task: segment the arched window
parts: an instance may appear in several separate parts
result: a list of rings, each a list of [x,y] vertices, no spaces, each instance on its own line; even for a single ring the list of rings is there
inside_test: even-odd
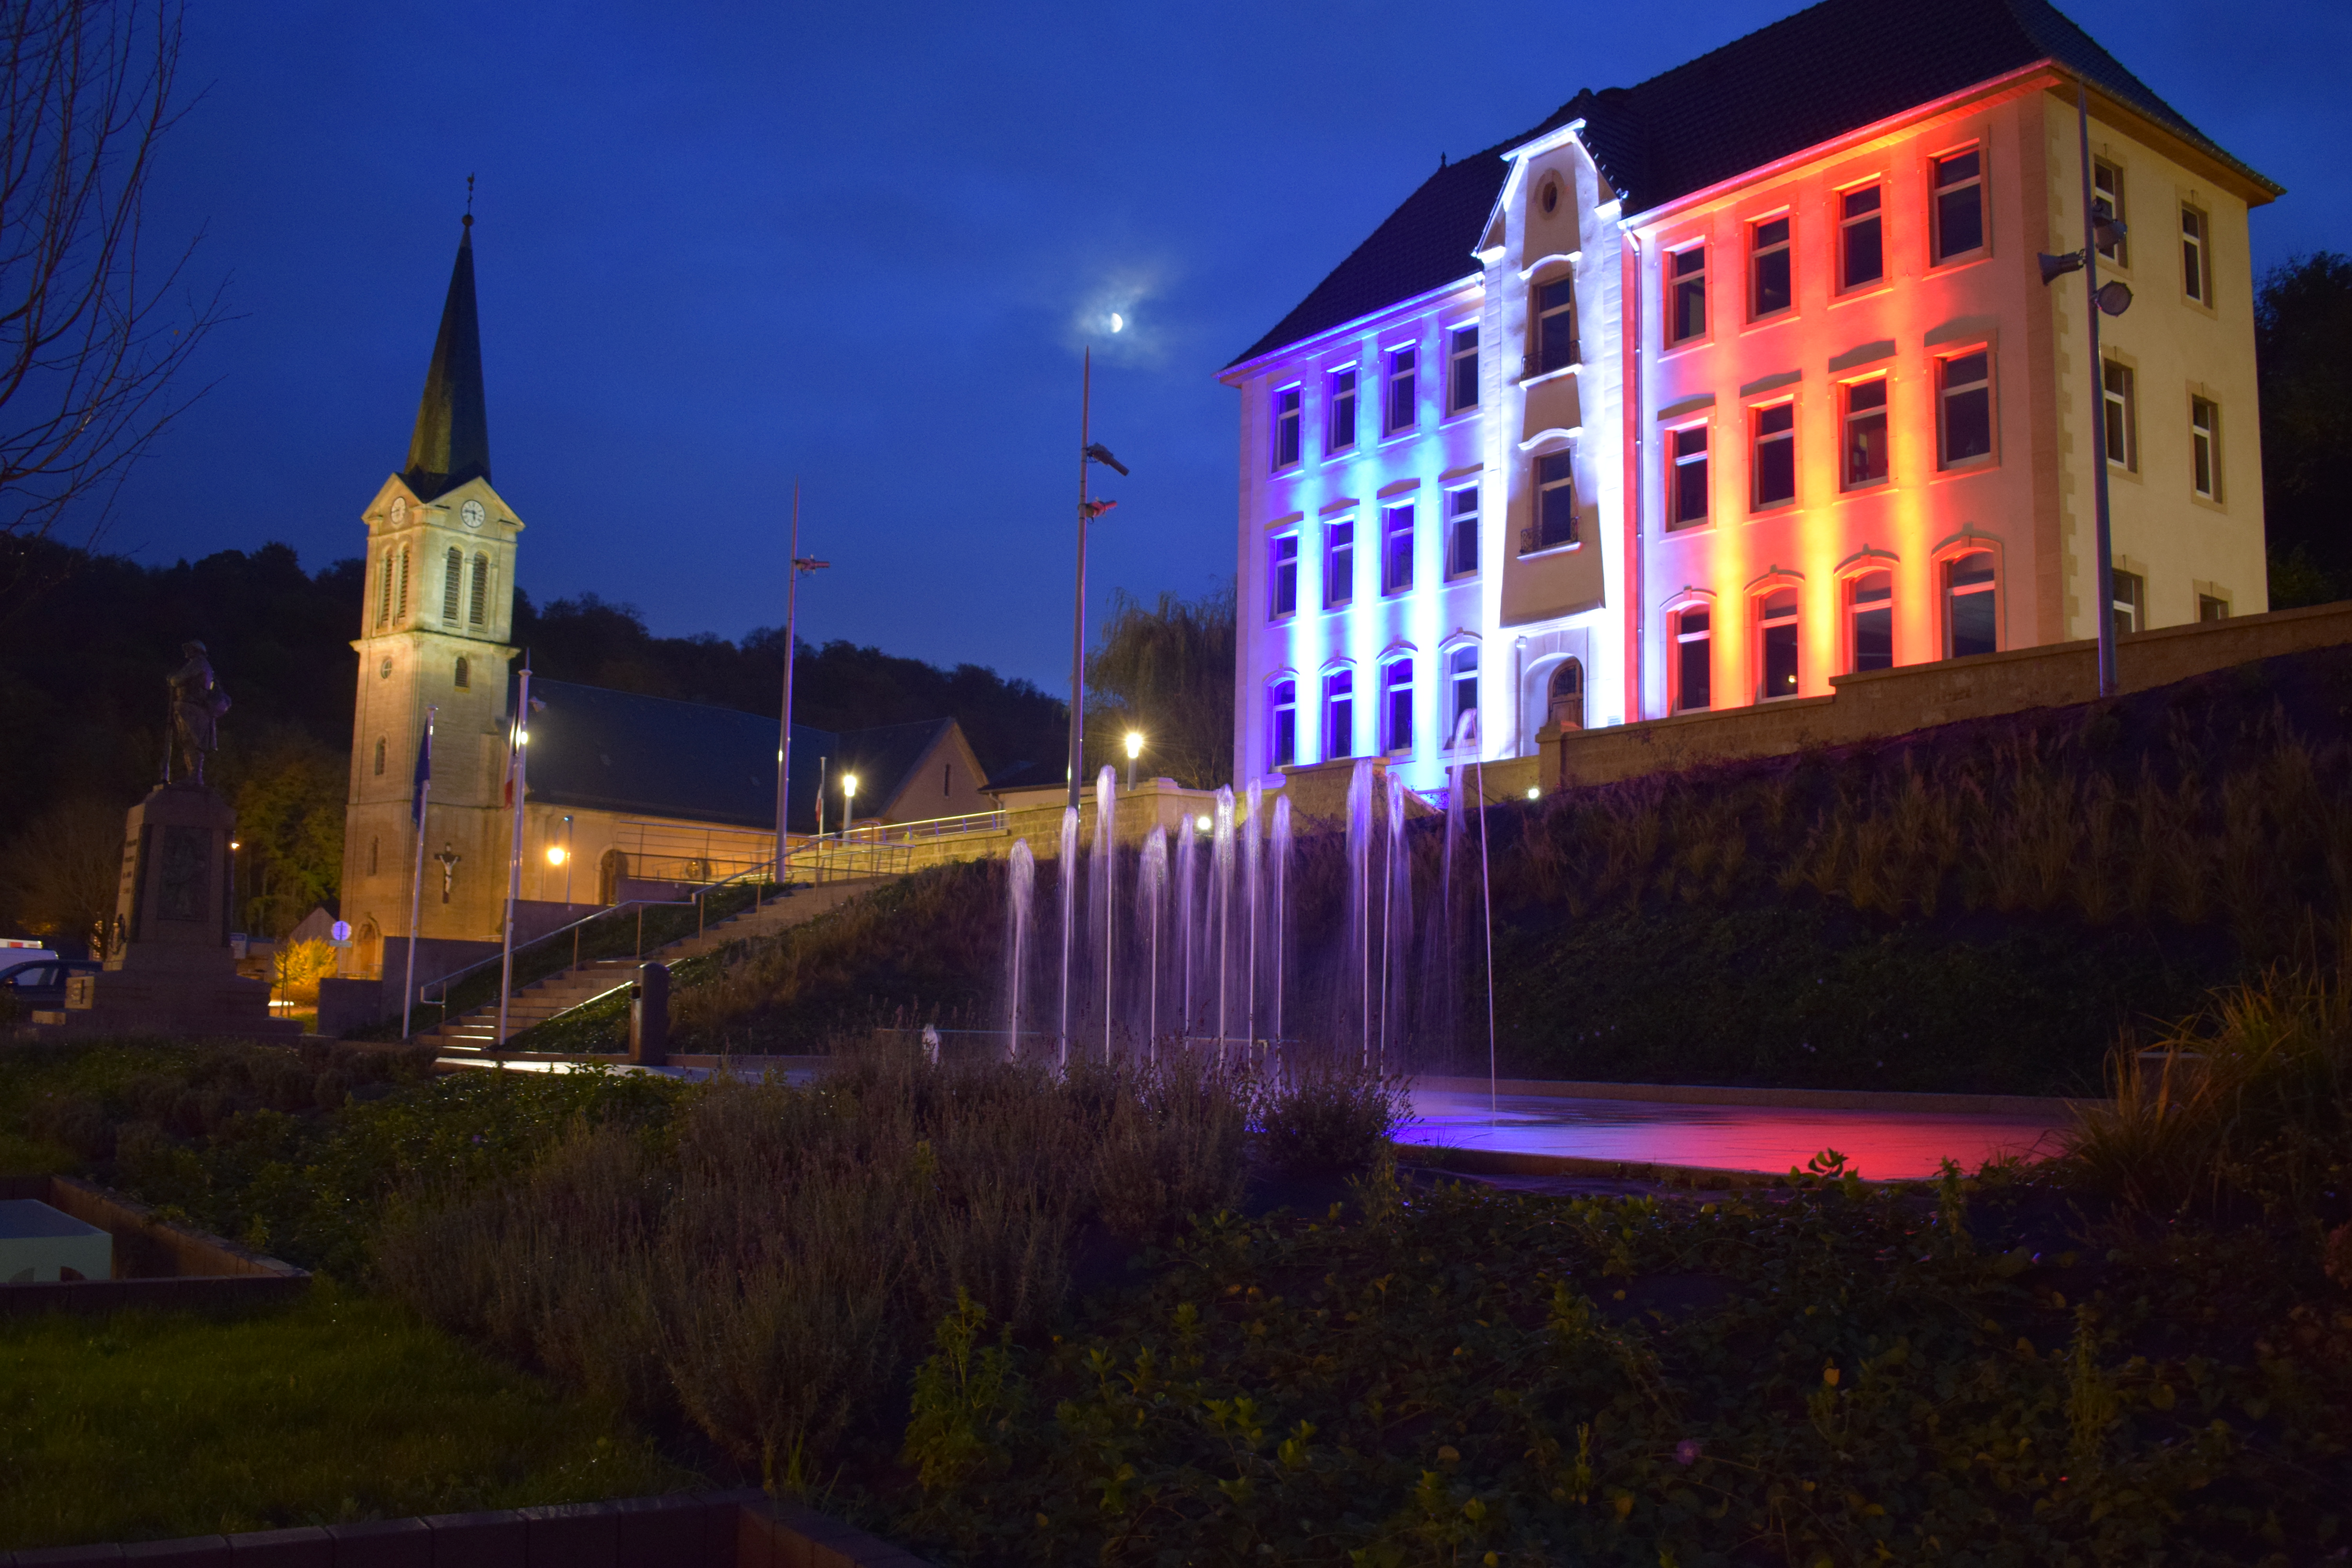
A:
[[[1561,662],[1553,671],[1549,687],[1549,721],[1551,726],[1564,731],[1583,729],[1584,696],[1583,673],[1580,660],[1570,658]]]
[[[373,772],[378,776],[383,775],[386,770],[387,753],[387,742],[380,737],[374,745]]]
[[[391,616],[394,591],[393,583],[396,556],[393,551],[387,550],[381,565],[379,574],[379,599],[376,616],[376,625],[381,627],[388,624]]]
[[[1672,616],[1672,634],[1675,645],[1672,670],[1673,684],[1672,705],[1674,711],[1697,710],[1711,708],[1711,616],[1709,605],[1694,604]]]
[[[1388,662],[1383,668],[1383,684],[1385,690],[1386,750],[1392,755],[1409,754],[1413,749],[1413,685],[1412,660],[1408,657],[1401,657]]]
[[[446,552],[441,617],[445,624],[455,625],[458,617],[463,567],[463,553],[457,548],[452,547]]]
[[[1448,735],[1453,745],[1460,746],[1467,743],[1465,726],[1478,709],[1478,647],[1473,644],[1455,648],[1447,658],[1447,679],[1449,694]]]
[[[457,689],[462,690],[470,689],[470,669],[469,659],[463,655],[455,659],[454,684]]]
[[[397,565],[395,571],[394,619],[401,622],[406,620],[408,606],[407,600],[410,561],[410,550],[405,544],[399,548]]]
[[[1998,650],[1996,559],[1990,551],[1973,551],[1948,561],[1944,566],[1946,657],[1959,658]]]
[[[1853,578],[1850,584],[1851,668],[1856,672],[1893,668],[1892,573],[1874,570]]]
[[[489,561],[486,553],[477,553],[474,559],[467,620],[470,625],[478,626],[485,626],[488,587]]]
[[[1323,679],[1323,753],[1326,760],[1345,759],[1354,754],[1353,691],[1353,671],[1348,668],[1327,672]]]
[[[1297,691],[1295,680],[1286,679],[1272,683],[1267,696],[1271,764],[1280,768],[1292,765],[1297,762]]]
[[[1768,593],[1759,603],[1760,671],[1759,700],[1767,701],[1798,696],[1800,680],[1799,594],[1795,587],[1782,587]]]

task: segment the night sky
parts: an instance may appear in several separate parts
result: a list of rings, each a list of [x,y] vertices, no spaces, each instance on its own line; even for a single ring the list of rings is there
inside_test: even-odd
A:
[[[1066,681],[1080,344],[1097,342],[1094,432],[1135,469],[1097,486],[1121,503],[1096,531],[1093,589],[1199,593],[1233,571],[1235,399],[1213,374],[1275,321],[1434,167],[1534,124],[1581,87],[1630,84],[1788,14],[1788,0],[1699,0],[1655,12],[1527,4],[1090,5],[282,4],[198,0],[189,7],[185,79],[205,94],[167,148],[150,222],[161,239],[205,228],[195,275],[228,279],[232,310],[194,372],[214,386],[131,480],[105,545],[152,562],[284,539],[313,567],[361,549],[360,510],[404,457],[471,173],[478,175],[476,238],[495,482],[526,523],[519,580],[539,600],[589,591],[639,606],[657,632],[736,635],[781,621],[785,512],[794,475],[805,481],[803,550],[834,563],[802,595],[803,635]],[[2075,0],[2062,7],[2199,127],[2289,190],[2252,219],[2258,266],[2319,247],[2352,251],[2352,117],[2340,75],[2352,52],[2352,6],[2326,0],[2221,8],[2171,0]]]

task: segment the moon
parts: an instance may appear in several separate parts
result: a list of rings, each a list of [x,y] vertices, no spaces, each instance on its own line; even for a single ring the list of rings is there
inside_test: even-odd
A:
[[[1110,328],[1114,334],[1122,331],[1124,326],[1124,319],[1120,313],[1114,312],[1109,316]]]

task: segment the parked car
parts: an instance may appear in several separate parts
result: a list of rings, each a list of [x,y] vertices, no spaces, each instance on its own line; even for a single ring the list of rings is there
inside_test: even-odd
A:
[[[21,1018],[35,1009],[55,1009],[64,1007],[68,976],[101,971],[103,963],[96,961],[58,959],[54,956],[0,969],[0,994],[15,999]]]

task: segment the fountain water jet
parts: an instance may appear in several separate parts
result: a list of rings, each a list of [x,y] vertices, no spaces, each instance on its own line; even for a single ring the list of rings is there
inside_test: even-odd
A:
[[[1254,1050],[1257,1036],[1256,985],[1259,957],[1259,910],[1261,860],[1260,841],[1261,784],[1253,781],[1246,789],[1246,815],[1242,826],[1242,868],[1246,909],[1244,1057]]]
[[[1092,853],[1096,877],[1091,897],[1100,911],[1096,969],[1102,997],[1105,1063],[1112,1058],[1113,980],[1116,939],[1115,921],[1115,870],[1118,847],[1116,834],[1116,771],[1108,763],[1100,770],[1097,783],[1097,822]]]
[[[1065,806],[1061,827],[1060,856],[1057,870],[1062,907],[1060,928],[1060,990],[1058,1028],[1058,1064],[1066,1068],[1070,1038],[1069,1019],[1072,945],[1076,931],[1076,899],[1078,867],[1079,812],[1076,806]]]
[[[1369,759],[1359,759],[1352,771],[1347,799],[1348,810],[1347,849],[1350,906],[1349,937],[1359,951],[1361,1061],[1369,1068],[1372,1051],[1372,1013],[1370,998],[1370,910],[1369,891],[1369,865],[1370,847],[1371,764]]]
[[[1272,917],[1274,997],[1271,1038],[1280,1040],[1283,1037],[1283,1008],[1285,990],[1285,946],[1286,881],[1291,851],[1291,806],[1287,793],[1278,797],[1273,809],[1272,834],[1273,873],[1272,878]]]
[[[1016,839],[1011,851],[1008,880],[1008,922],[1010,930],[1008,980],[1009,1001],[1007,1061],[1017,1059],[1020,1025],[1021,987],[1024,958],[1030,923],[1034,876],[1034,858],[1025,839]]]
[[[1148,999],[1146,1034],[1148,1060],[1156,1063],[1157,1025],[1157,994],[1160,975],[1159,943],[1161,910],[1165,901],[1169,868],[1166,827],[1155,825],[1147,838],[1139,862],[1139,910],[1148,931]]]
[[[1232,941],[1232,901],[1234,875],[1234,796],[1230,785],[1221,786],[1216,796],[1213,846],[1214,917],[1217,924],[1217,1001],[1216,1029],[1218,1062],[1223,1066],[1229,1030],[1229,962]]]

